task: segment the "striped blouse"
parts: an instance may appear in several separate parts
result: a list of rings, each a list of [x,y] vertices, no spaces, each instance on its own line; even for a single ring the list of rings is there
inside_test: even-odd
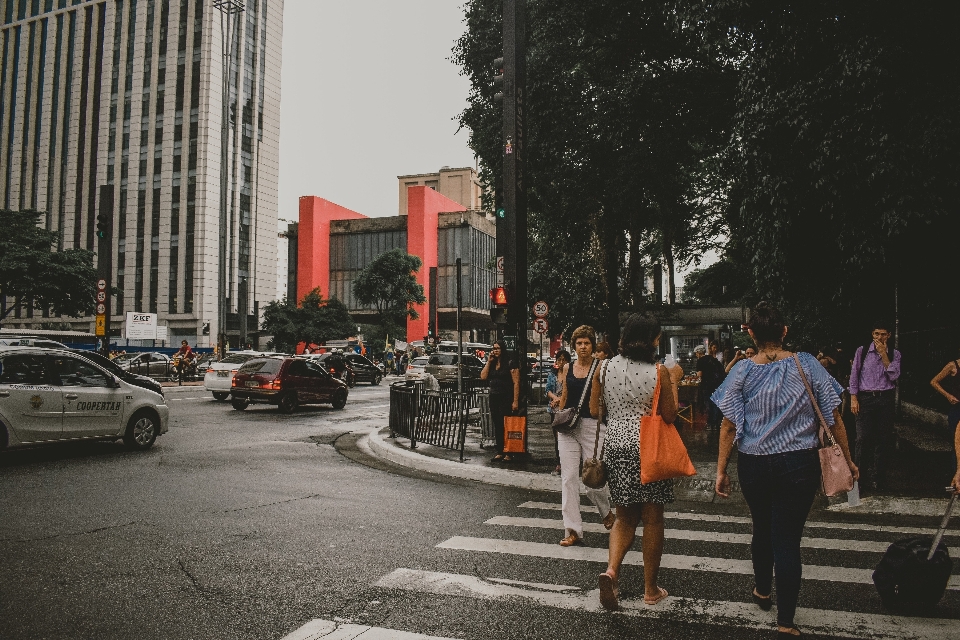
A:
[[[735,424],[738,450],[746,454],[765,455],[818,447],[818,421],[797,368],[795,360],[791,357],[770,364],[758,365],[748,358],[735,365],[719,388],[712,394],[711,399],[719,408],[725,417]],[[801,363],[828,425],[833,426],[833,410],[840,405],[842,388],[818,361],[809,353],[798,353]]]

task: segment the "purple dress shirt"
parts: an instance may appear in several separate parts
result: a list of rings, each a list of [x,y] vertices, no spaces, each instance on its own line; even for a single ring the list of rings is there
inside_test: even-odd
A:
[[[900,364],[901,358],[900,352],[894,349],[889,367],[884,367],[881,356],[877,353],[875,344],[871,343],[865,357],[861,371],[861,360],[864,356],[862,347],[858,348],[854,358],[850,380],[849,390],[852,395],[856,395],[861,391],[882,391],[894,389],[901,372]]]

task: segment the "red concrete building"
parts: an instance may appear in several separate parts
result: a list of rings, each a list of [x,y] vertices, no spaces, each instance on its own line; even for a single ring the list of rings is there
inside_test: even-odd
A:
[[[462,259],[463,328],[475,340],[488,340],[491,331],[489,291],[495,284],[495,223],[476,210],[470,210],[427,186],[412,186],[406,189],[406,215],[371,218],[316,196],[302,196],[299,203],[299,223],[288,232],[291,271],[288,289],[299,300],[318,286],[324,298],[339,298],[360,322],[372,322],[375,309],[358,304],[353,294],[352,284],[358,273],[377,256],[399,247],[424,261],[416,280],[423,286],[427,303],[416,307],[420,318],[407,321],[407,340],[419,340],[427,336],[431,324],[435,323],[439,338],[455,337],[456,295],[455,263],[457,256]]]

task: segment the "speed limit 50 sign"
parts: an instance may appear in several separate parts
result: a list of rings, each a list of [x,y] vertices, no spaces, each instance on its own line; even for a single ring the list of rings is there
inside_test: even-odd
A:
[[[533,313],[536,318],[543,318],[547,316],[549,312],[549,308],[548,304],[544,301],[537,301],[533,306]]]

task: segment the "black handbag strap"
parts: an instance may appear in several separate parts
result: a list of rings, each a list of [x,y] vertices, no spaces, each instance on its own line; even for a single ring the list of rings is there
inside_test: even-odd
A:
[[[579,401],[577,407],[577,413],[578,417],[582,410],[583,404],[591,385],[593,376],[599,361],[595,358],[594,358],[585,381],[584,387]],[[571,362],[571,374],[573,373],[572,369],[573,365]]]
[[[600,382],[600,410],[598,416],[595,438],[595,444],[593,456],[594,459],[598,459],[597,453],[598,454],[600,431],[600,422],[605,418],[606,410],[604,395],[604,390],[605,376],[610,361],[605,361],[602,366]]]

